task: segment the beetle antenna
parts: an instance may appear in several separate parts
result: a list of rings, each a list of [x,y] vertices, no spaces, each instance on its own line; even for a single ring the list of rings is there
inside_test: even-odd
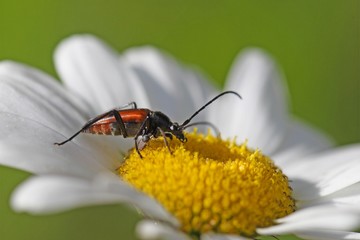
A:
[[[198,114],[203,110],[209,105],[216,100],[222,96],[226,94],[233,94],[242,99],[242,98],[237,92],[233,91],[225,91],[216,96],[204,105],[194,113],[191,117],[184,121],[184,123],[180,125],[181,128],[185,128],[188,123]]]

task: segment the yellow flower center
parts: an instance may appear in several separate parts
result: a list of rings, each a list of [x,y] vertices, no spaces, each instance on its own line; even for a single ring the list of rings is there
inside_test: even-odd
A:
[[[288,183],[288,178],[274,164],[269,158],[261,154],[259,150],[254,151],[247,148],[246,144],[236,145],[234,141],[224,141],[209,134],[205,136],[195,133],[187,134],[188,141],[184,144],[175,139],[169,141],[171,154],[165,146],[162,138],[151,140],[146,148],[141,151],[143,159],[133,150],[119,169],[119,172],[123,179],[135,187],[156,199],[179,220],[183,231],[193,236],[197,237],[206,232],[237,234],[248,236],[256,236],[256,228],[274,225],[274,220],[292,213],[295,209],[295,200],[291,197],[292,191]]]

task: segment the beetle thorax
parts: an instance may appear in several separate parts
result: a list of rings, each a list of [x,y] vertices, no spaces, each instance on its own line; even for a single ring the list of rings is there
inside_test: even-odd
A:
[[[172,122],[169,117],[162,113],[163,112],[152,112],[151,117],[151,128],[155,130],[156,134],[156,136],[158,136],[162,133],[158,132],[158,128],[159,128],[165,133],[170,133],[182,141],[186,141],[186,139],[183,133],[183,131],[179,124],[175,122]]]
[[[167,116],[161,112],[157,111],[151,113],[151,124],[152,128],[156,129],[156,128],[160,127],[163,131],[168,132],[172,123],[168,116]]]

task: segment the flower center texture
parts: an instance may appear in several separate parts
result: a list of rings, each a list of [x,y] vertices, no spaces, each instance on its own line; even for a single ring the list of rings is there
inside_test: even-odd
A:
[[[178,219],[181,225],[181,230],[194,237],[199,237],[202,233],[211,232],[230,234],[237,234],[245,236],[256,236],[256,228],[267,227],[275,224],[275,219],[283,217],[295,211],[295,202],[292,196],[292,191],[288,183],[288,178],[274,164],[271,159],[264,155],[258,150],[254,151],[248,148],[245,143],[241,145],[237,145],[234,140],[223,140],[210,134],[204,135],[195,132],[186,134],[188,141],[183,143],[175,139],[169,141],[171,152],[167,149],[162,138],[152,139],[142,151],[143,159],[133,149],[119,169],[119,173],[124,180],[143,192],[154,198]]]

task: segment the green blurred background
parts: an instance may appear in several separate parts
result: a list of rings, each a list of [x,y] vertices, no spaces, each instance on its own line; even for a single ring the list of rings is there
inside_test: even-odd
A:
[[[0,1],[0,59],[12,59],[32,65],[55,75],[52,59],[52,51],[61,39],[75,33],[92,33],[98,35],[120,51],[132,46],[151,44],[166,50],[184,63],[197,66],[205,72],[213,82],[219,86],[223,84],[232,61],[239,50],[251,46],[261,47],[271,53],[285,72],[291,95],[293,113],[325,131],[335,139],[338,144],[345,144],[360,141],[360,1],[354,1],[198,1],[151,1],[147,0],[135,1],[104,1],[96,0],[84,1],[56,0],[50,1],[42,0],[24,1]],[[0,239],[134,239],[133,230],[135,222],[140,218],[133,211],[121,206],[105,206],[80,209],[58,215],[35,217],[24,214],[13,213],[8,204],[11,191],[29,175],[16,170],[0,167]]]

